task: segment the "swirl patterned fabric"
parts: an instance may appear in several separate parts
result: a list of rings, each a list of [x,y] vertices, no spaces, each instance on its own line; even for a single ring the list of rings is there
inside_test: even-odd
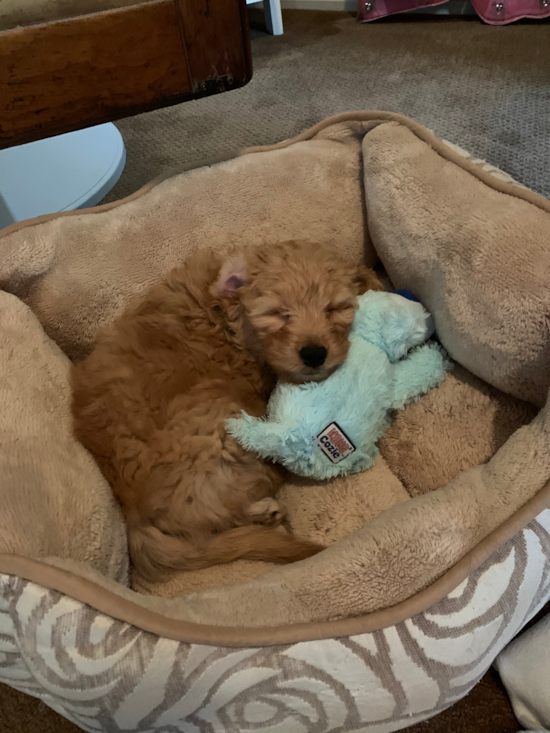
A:
[[[176,733],[243,733],[250,730],[265,733],[344,733],[348,731],[391,733],[442,711],[463,696],[477,683],[500,651],[550,598],[550,510],[546,510],[499,550],[445,598],[426,611],[389,628],[356,636],[259,648],[236,649],[182,643],[159,637],[108,617],[64,595],[11,576],[0,575],[0,680],[37,698],[87,731],[119,731]]]

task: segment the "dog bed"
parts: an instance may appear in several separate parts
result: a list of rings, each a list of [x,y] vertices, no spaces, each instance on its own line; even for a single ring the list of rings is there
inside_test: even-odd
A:
[[[439,139],[415,121],[389,112],[362,112],[332,117],[292,140],[270,147],[245,151],[233,159],[157,181],[124,201],[90,210],[28,221],[0,232],[0,390],[2,409],[0,416],[0,680],[43,701],[87,731],[147,731],[301,733],[398,730],[436,714],[469,692],[498,654],[550,597],[550,346],[550,202],[515,183],[503,173]],[[236,244],[269,244],[291,238],[330,242],[337,252],[383,268],[393,287],[411,289],[434,315],[438,336],[456,364],[442,385],[399,414],[380,444],[381,455],[370,472],[321,484],[295,478],[281,489],[295,533],[329,546],[312,559],[284,567],[242,561],[193,573],[174,574],[166,582],[149,583],[130,573],[124,524],[110,491],[93,460],[71,435],[68,364],[90,352],[96,330],[114,319],[127,303],[201,246],[223,251]]]

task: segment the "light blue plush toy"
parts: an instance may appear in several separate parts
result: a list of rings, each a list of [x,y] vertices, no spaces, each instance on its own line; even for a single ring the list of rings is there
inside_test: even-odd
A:
[[[442,347],[432,342],[423,344],[433,333],[433,322],[429,313],[407,293],[368,291],[357,299],[359,304],[350,333],[350,348],[345,362],[324,382],[299,385],[279,383],[271,395],[265,419],[257,419],[246,414],[227,421],[227,430],[243,447],[280,463],[296,474],[321,480],[365,470],[372,466],[378,453],[376,443],[390,425],[389,411],[400,408],[442,382],[448,365]]]

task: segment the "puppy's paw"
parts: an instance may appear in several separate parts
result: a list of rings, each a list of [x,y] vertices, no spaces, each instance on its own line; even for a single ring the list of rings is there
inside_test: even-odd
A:
[[[247,512],[253,523],[263,524],[273,526],[280,524],[285,517],[285,511],[277,501],[273,497],[268,497],[252,504],[249,508]]]

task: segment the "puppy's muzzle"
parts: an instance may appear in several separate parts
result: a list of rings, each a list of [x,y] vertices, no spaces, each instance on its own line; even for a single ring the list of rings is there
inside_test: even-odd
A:
[[[305,366],[312,368],[317,368],[323,365],[327,356],[327,349],[321,345],[310,345],[302,348],[299,352],[300,357]]]

